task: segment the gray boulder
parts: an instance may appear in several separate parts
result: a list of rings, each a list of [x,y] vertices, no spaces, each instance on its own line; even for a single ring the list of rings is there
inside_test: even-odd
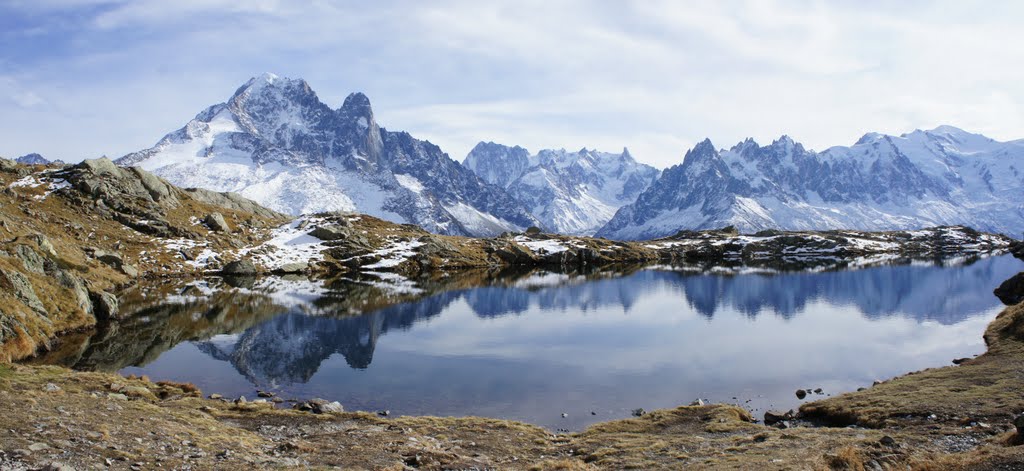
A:
[[[208,215],[204,220],[204,222],[211,230],[221,232],[230,232],[231,229],[224,217],[221,213],[215,212]]]
[[[117,319],[119,307],[117,298],[113,295],[104,291],[94,291],[89,294],[93,304],[93,312],[97,319],[104,320]]]
[[[316,227],[308,234],[321,240],[330,241],[348,238],[351,232],[347,225],[337,224],[329,224]]]
[[[257,274],[257,270],[255,266],[250,260],[240,260],[231,262],[225,265],[221,271],[222,274],[235,276],[242,275],[253,275]]]
[[[118,253],[98,249],[93,250],[93,257],[101,262],[118,270],[128,276],[133,278],[138,276],[138,269],[133,265],[125,262],[123,256]]]

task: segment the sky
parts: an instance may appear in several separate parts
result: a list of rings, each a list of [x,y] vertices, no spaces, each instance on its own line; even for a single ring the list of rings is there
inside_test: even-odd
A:
[[[368,94],[380,125],[434,142],[460,162],[479,140],[520,145],[534,152],[544,148],[619,150],[626,146],[638,160],[663,168],[681,162],[686,150],[707,136],[719,147],[729,147],[750,136],[765,145],[785,133],[815,150],[851,143],[868,131],[896,134],[950,124],[1000,140],[1024,138],[1024,1],[742,1],[690,2],[673,0],[615,1],[583,0],[448,1],[204,0],[5,0],[0,3],[0,156],[13,157],[33,152],[70,161],[106,155],[114,157],[149,147],[209,106],[227,100],[238,86],[262,72],[307,80],[323,102],[336,109],[353,90]]]

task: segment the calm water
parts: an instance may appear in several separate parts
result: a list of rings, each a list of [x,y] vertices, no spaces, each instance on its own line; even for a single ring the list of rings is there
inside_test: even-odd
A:
[[[216,280],[180,287],[145,290],[129,295],[124,304],[138,314],[132,319],[90,335],[69,338],[59,350],[37,361],[193,382],[207,392],[254,398],[255,387],[272,390],[287,398],[319,397],[341,401],[348,410],[389,410],[394,414],[475,415],[516,419],[555,428],[579,429],[593,422],[629,416],[631,408],[657,409],[688,403],[696,398],[741,404],[759,415],[764,409],[797,407],[796,388],[820,388],[833,395],[913,370],[946,365],[953,359],[983,352],[982,331],[1002,307],[990,291],[1021,269],[1021,262],[1005,255],[964,264],[924,263],[811,273],[719,275],[645,269],[625,274],[584,277],[537,272],[497,278],[478,288],[465,278],[427,286],[421,295],[388,293],[368,284],[271,278],[228,286]]]

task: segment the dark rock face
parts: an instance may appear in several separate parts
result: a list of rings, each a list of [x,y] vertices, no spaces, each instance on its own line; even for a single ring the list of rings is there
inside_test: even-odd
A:
[[[1013,305],[1024,301],[1024,271],[1005,281],[998,287],[994,290],[994,294],[1006,305]]]
[[[596,235],[616,239],[647,239],[667,236],[681,229],[697,230],[732,225],[747,233],[768,229],[807,230],[844,229],[873,230],[912,229],[943,225],[966,225],[990,232],[1021,234],[1024,224],[1014,209],[1017,204],[1007,195],[1021,194],[1024,188],[1018,169],[1024,165],[1024,147],[1014,142],[1001,143],[948,126],[929,131],[919,131],[901,136],[867,135],[852,147],[833,147],[821,152],[811,151],[785,136],[764,147],[749,139],[728,150],[717,150],[708,139],[688,151],[682,163],[666,171],[631,204],[623,207]]]

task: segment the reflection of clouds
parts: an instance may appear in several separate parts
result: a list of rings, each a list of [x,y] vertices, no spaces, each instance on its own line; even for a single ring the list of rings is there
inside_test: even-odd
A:
[[[953,325],[895,317],[879,320],[868,319],[855,309],[823,303],[811,304],[803,315],[788,320],[775,316],[759,316],[755,321],[734,310],[723,311],[710,322],[691,311],[674,308],[678,303],[660,293],[651,293],[625,319],[621,310],[610,308],[584,313],[533,312],[525,318],[497,318],[484,323],[472,322],[472,313],[461,303],[453,305],[429,325],[417,327],[416,333],[388,340],[386,349],[442,356],[481,355],[528,362],[555,363],[596,373],[604,371],[630,371],[637,374],[666,368],[688,377],[723,380],[741,374],[749,379],[814,373],[831,377],[840,368],[840,376],[873,377],[876,368],[895,367],[894,373],[907,370],[909,361],[916,367],[934,366],[933,357],[944,351],[976,351],[982,344],[981,333],[998,308]]]

